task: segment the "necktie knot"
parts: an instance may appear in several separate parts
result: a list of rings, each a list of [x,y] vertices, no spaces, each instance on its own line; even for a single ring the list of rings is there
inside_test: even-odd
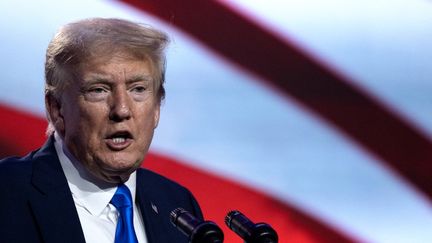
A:
[[[129,189],[124,184],[118,185],[118,187],[116,192],[111,200],[111,204],[114,205],[119,212],[119,216],[117,224],[116,232],[115,237],[115,243],[137,243],[137,240],[133,225],[133,209],[132,205],[133,205],[131,193]]]
[[[127,186],[124,185],[124,184],[120,184],[122,185],[119,185],[116,192],[111,200],[111,204],[113,204],[120,212],[121,208],[130,207],[132,206],[132,198],[131,193]]]

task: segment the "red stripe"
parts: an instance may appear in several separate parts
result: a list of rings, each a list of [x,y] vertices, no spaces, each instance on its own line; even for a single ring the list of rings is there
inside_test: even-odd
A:
[[[23,112],[16,109],[12,109],[4,105],[0,104],[0,158],[13,155],[24,155],[30,151],[39,147],[44,139],[44,132],[47,125],[46,121]]]
[[[223,222],[224,217],[229,210],[236,209],[240,210],[254,221],[259,222],[264,221],[271,224],[277,231],[280,237],[280,242],[296,242],[301,243],[334,242],[347,243],[355,241],[333,230],[329,227],[286,203],[282,203],[263,194],[236,183],[190,167],[161,155],[149,153],[146,159],[145,166],[179,182],[191,190],[200,203],[207,219],[215,221],[222,227],[226,237],[225,242],[243,242],[234,233],[230,232]],[[0,114],[2,125],[0,129],[0,141],[2,141],[0,152],[1,157],[17,154],[22,154],[40,146],[45,140],[44,134],[46,123],[43,119],[0,105]]]
[[[366,93],[348,84],[345,78],[339,76],[300,51],[293,45],[281,39],[244,17],[216,1],[186,0],[180,1],[160,0],[156,1],[124,0],[124,2],[150,13],[178,27],[201,41],[211,49],[247,70],[266,80],[272,85],[294,98],[341,130],[345,134],[379,158],[384,161],[419,189],[432,199],[432,152],[432,142],[412,126],[390,111]]]

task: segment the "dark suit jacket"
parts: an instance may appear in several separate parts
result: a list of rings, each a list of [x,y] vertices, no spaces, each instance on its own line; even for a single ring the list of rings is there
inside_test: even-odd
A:
[[[0,161],[0,242],[41,242],[50,243],[67,242],[80,243],[85,241],[78,215],[74,203],[66,178],[63,172],[53,144],[54,139],[51,137],[43,147],[22,158],[8,158]],[[187,238],[170,223],[170,212],[180,206],[202,220],[202,216],[199,206],[189,191],[183,187],[159,175],[144,169],[138,169],[137,174],[137,198],[144,222],[147,238],[150,243],[173,243],[188,242]]]

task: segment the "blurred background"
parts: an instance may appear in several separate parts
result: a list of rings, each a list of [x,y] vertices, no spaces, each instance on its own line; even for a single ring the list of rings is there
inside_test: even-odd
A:
[[[171,39],[166,80],[167,96],[162,108],[161,121],[144,165],[179,182],[189,188],[199,200],[206,219],[216,221],[225,232],[225,242],[243,242],[222,224],[228,210],[238,209],[255,222],[268,222],[279,232],[280,242],[380,242],[432,242],[432,47],[432,2],[424,0],[322,0],[257,1],[251,0],[213,1],[187,0],[180,1],[158,0],[95,1],[1,0],[0,7],[0,158],[16,154],[23,155],[42,145],[45,139],[44,83],[43,66],[46,46],[58,28],[65,23],[89,17],[115,17],[149,24],[168,33]]]

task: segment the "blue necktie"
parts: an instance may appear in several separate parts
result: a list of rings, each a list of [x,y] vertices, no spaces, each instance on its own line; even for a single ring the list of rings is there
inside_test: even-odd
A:
[[[137,238],[134,230],[133,221],[133,204],[130,190],[124,184],[118,185],[118,187],[116,192],[111,200],[111,204],[113,204],[119,212],[119,215],[116,229],[115,238],[115,243],[138,243]]]

